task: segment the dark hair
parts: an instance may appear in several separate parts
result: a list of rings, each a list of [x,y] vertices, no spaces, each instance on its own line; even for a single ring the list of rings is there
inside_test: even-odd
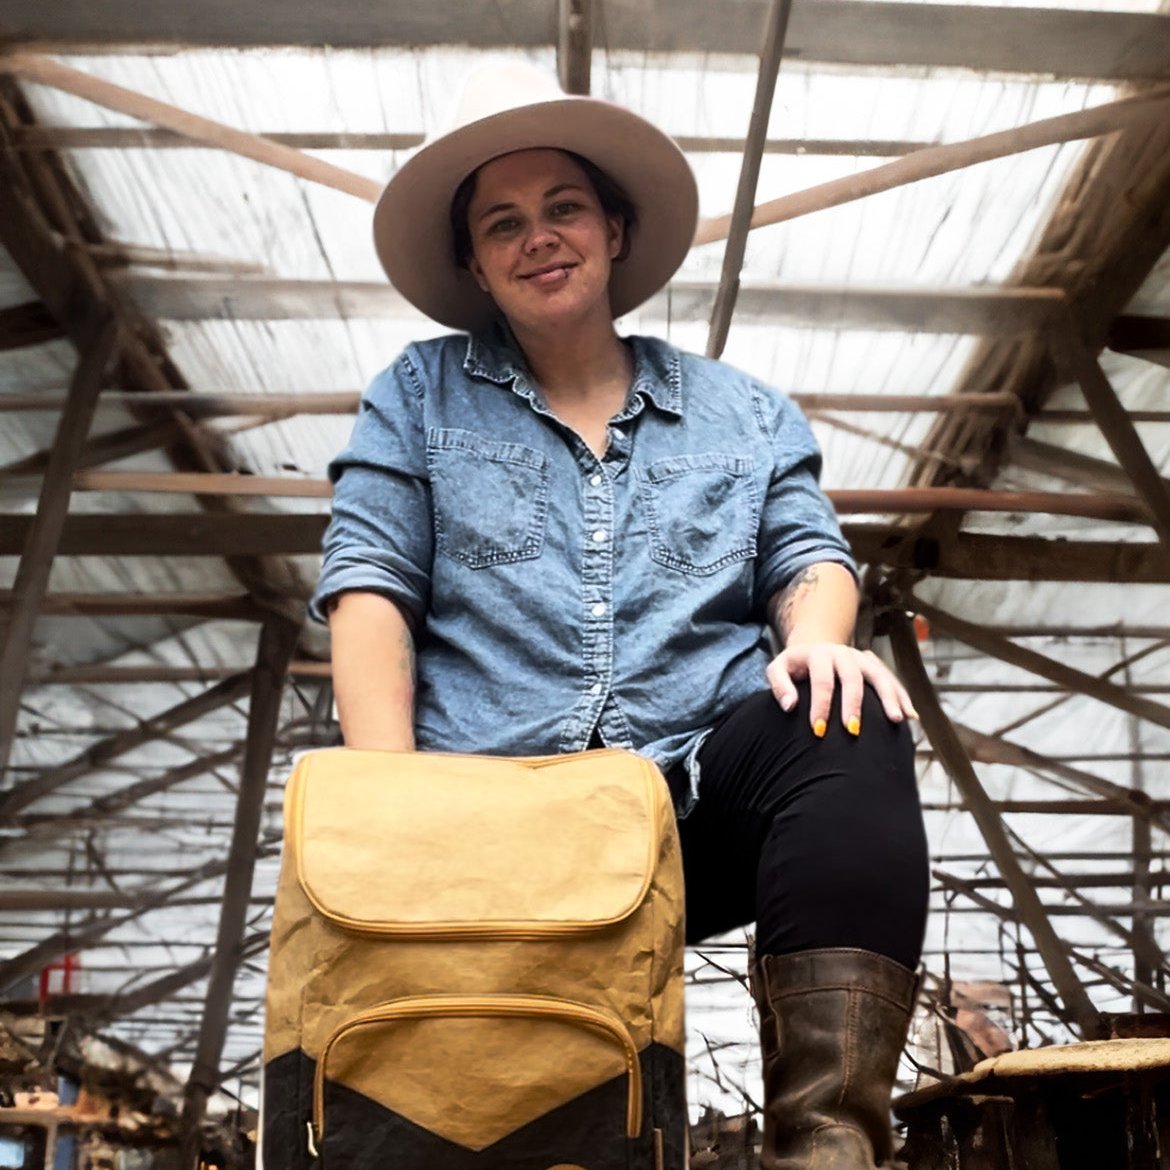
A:
[[[564,153],[580,167],[588,179],[605,215],[619,217],[623,224],[623,240],[621,250],[615,260],[623,260],[628,255],[632,233],[637,224],[637,208],[620,184],[588,159],[566,149]],[[454,259],[457,267],[467,268],[473,251],[468,218],[470,205],[475,193],[478,168],[462,180],[455,192],[450,207],[450,221],[453,233]]]

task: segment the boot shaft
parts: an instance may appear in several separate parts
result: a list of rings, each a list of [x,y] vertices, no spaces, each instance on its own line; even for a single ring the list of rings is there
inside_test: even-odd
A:
[[[753,969],[753,989],[760,1011],[765,1090],[764,1170],[863,1170],[888,1165],[893,1149],[888,1105],[916,994],[916,976],[888,958],[862,950],[836,948],[779,956],[764,956]]]

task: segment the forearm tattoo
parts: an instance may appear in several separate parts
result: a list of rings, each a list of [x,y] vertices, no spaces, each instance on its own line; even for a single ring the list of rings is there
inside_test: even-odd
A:
[[[416,681],[416,654],[414,640],[409,628],[404,628],[401,633],[399,643],[399,656],[397,665],[402,674],[409,678],[412,689]]]
[[[803,595],[815,589],[820,578],[817,565],[811,565],[799,571],[784,589],[772,597],[769,607],[769,621],[774,632],[782,644],[786,642],[794,624],[794,615],[798,602]]]

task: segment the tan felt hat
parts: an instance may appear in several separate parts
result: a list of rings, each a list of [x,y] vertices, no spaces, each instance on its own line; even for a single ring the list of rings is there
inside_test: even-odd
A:
[[[456,266],[449,208],[459,183],[485,162],[513,151],[536,148],[559,148],[585,157],[620,184],[637,208],[638,220],[626,258],[614,263],[610,284],[611,309],[615,318],[633,309],[662,288],[681,264],[691,246],[697,222],[698,202],[696,182],[684,155],[670,137],[630,110],[599,99],[565,94],[548,74],[522,62],[484,67],[469,78],[447,130],[423,145],[391,178],[377,204],[373,220],[376,252],[392,284],[406,299],[438,323],[470,332],[488,325],[497,313],[491,298],[478,287],[469,272]]]

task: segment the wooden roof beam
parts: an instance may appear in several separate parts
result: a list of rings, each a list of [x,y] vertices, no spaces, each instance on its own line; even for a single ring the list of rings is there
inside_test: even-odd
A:
[[[785,53],[799,61],[888,68],[925,67],[1120,81],[1170,80],[1170,49],[1165,16],[1155,14],[946,4],[884,3],[879,9],[864,0],[804,0],[794,11]],[[461,43],[473,49],[549,48],[558,42],[557,9],[552,5],[502,5],[496,0],[441,0],[383,8],[352,0],[323,6],[313,0],[289,0],[277,13],[265,6],[191,6],[184,0],[158,0],[145,6],[133,0],[107,0],[98,8],[79,0],[33,5],[9,1],[4,6],[0,27],[7,44],[122,52],[135,45],[160,48],[300,46],[345,48],[450,46],[454,29]],[[647,53],[756,54],[767,0],[612,0],[605,7],[606,48]]]
[[[1157,364],[1170,367],[1170,318],[1135,315],[1124,315],[1115,319],[1110,327],[1106,341],[1107,347],[1117,352],[1127,354]]]
[[[1165,118],[1170,107],[1170,91],[1163,88],[1151,93],[1123,98],[1104,105],[1046,119],[965,141],[928,147],[898,160],[768,201],[756,207],[749,217],[752,229],[777,224],[926,179],[1045,146],[1085,139]],[[704,244],[727,236],[734,213],[702,220],[696,235],[695,244]]]
[[[71,831],[88,830],[117,815],[141,801],[169,790],[189,780],[205,776],[234,763],[241,755],[242,745],[233,745],[221,751],[198,757],[184,764],[167,769],[158,775],[107,793],[93,800],[85,811],[60,815],[21,815],[15,822],[24,834],[24,839],[36,838],[54,840]],[[0,854],[14,840],[4,837],[0,842]]]
[[[845,522],[844,531],[859,559],[865,563],[908,568],[935,576],[973,580],[1034,580],[1160,584],[1170,582],[1170,562],[1160,544],[1148,542],[1084,541],[962,533],[942,539],[897,525]],[[197,513],[82,515],[68,516],[61,538],[59,556],[223,556],[319,554],[328,517],[322,514],[260,513],[213,516]],[[31,519],[24,514],[0,514],[0,556],[19,555]]]
[[[99,467],[103,464],[172,445],[182,438],[182,430],[177,422],[168,418],[89,438],[77,449],[73,466],[77,470]],[[0,487],[9,478],[32,475],[47,475],[56,449],[55,445],[0,467]]]
[[[189,391],[127,392],[104,390],[98,401],[99,412],[103,407],[132,408],[138,412],[179,409],[193,419],[232,416],[283,418],[299,415],[352,415],[357,411],[361,398],[361,391],[336,391],[293,393],[226,393]],[[795,391],[787,396],[807,411],[840,411],[862,413],[987,413],[1016,412],[1020,401],[1013,395],[996,393],[960,395],[810,392]],[[0,394],[0,412],[52,412],[64,408],[65,396],[53,393]],[[1170,412],[1158,415],[1170,422]],[[1084,421],[1091,418],[1086,412],[1081,412]]]
[[[22,953],[0,962],[0,992],[11,987],[67,953],[84,949],[97,944],[111,932],[166,905],[173,898],[200,884],[223,877],[228,867],[227,859],[216,859],[188,872],[187,876],[173,885],[142,892],[138,906],[124,913],[112,915],[99,913],[75,922],[45,938],[41,939]],[[261,849],[268,850],[279,847],[279,835],[261,840]]]
[[[1151,522],[1163,545],[1170,553],[1170,484],[1161,477],[1132,422],[1094,354],[1085,343],[1071,316],[1064,328],[1055,330],[1051,337],[1054,356],[1076,379],[1102,434],[1105,438],[1120,466],[1132,483],[1135,494],[1143,502],[1151,517]]]
[[[878,330],[1015,336],[1044,331],[1063,316],[1065,301],[1062,291],[1049,288],[850,288],[754,283],[741,287],[737,305],[737,323],[816,328]],[[109,274],[112,284],[132,299],[143,313],[161,320],[329,320],[337,317],[421,319],[416,312],[387,282],[369,282],[279,279],[179,278],[153,277],[132,272]],[[666,317],[668,310],[675,321],[708,319],[718,285],[713,281],[676,279],[638,311],[644,315]]]
[[[862,514],[910,514],[949,510],[1068,515],[1127,523],[1149,524],[1149,515],[1142,503],[1124,495],[1022,491],[997,491],[975,488],[914,487],[891,489],[829,489],[827,494],[839,515]],[[73,475],[73,491],[243,496],[260,496],[272,498],[332,498],[332,484],[327,480],[280,476],[244,475],[234,473],[86,471]]]
[[[1149,822],[1170,835],[1170,817],[1164,807],[1157,807],[1150,797],[1143,791],[1122,786],[1079,768],[1055,761],[1039,753],[998,736],[989,735],[952,720],[952,726],[960,742],[971,760],[988,764],[1009,766],[1056,777],[1065,785],[1091,794],[1134,817]]]
[[[262,620],[266,612],[246,594],[162,593],[140,594],[107,592],[103,593],[57,593],[43,595],[39,611],[41,616],[97,617],[127,616],[184,616],[254,621]],[[12,592],[0,590],[0,618],[15,604]]]
[[[16,151],[57,151],[147,149],[218,149],[171,130],[155,127],[113,127],[42,126],[19,129],[13,134],[12,145]],[[387,152],[413,150],[425,141],[422,133],[323,131],[285,132],[260,130],[259,135],[268,141],[302,150],[334,150]],[[897,157],[937,144],[918,140],[818,138],[768,138],[764,144],[764,154],[843,157]],[[745,140],[727,136],[675,135],[674,140],[685,153],[716,153],[743,154]]]
[[[0,352],[28,347],[63,338],[65,331],[41,301],[21,304],[0,308]]]
[[[250,672],[243,672],[223,680],[204,692],[144,720],[136,726],[101,740],[66,763],[47,769],[9,789],[0,802],[0,824],[37,800],[78,778],[98,769],[112,760],[149,741],[163,736],[177,728],[239,699],[248,689]]]
[[[914,596],[907,602],[927,619],[935,630],[943,632],[993,657],[1048,680],[1068,689],[1165,728],[1170,728],[1170,706],[1136,696],[1125,688],[1094,676],[994,634],[975,624],[941,610]]]

